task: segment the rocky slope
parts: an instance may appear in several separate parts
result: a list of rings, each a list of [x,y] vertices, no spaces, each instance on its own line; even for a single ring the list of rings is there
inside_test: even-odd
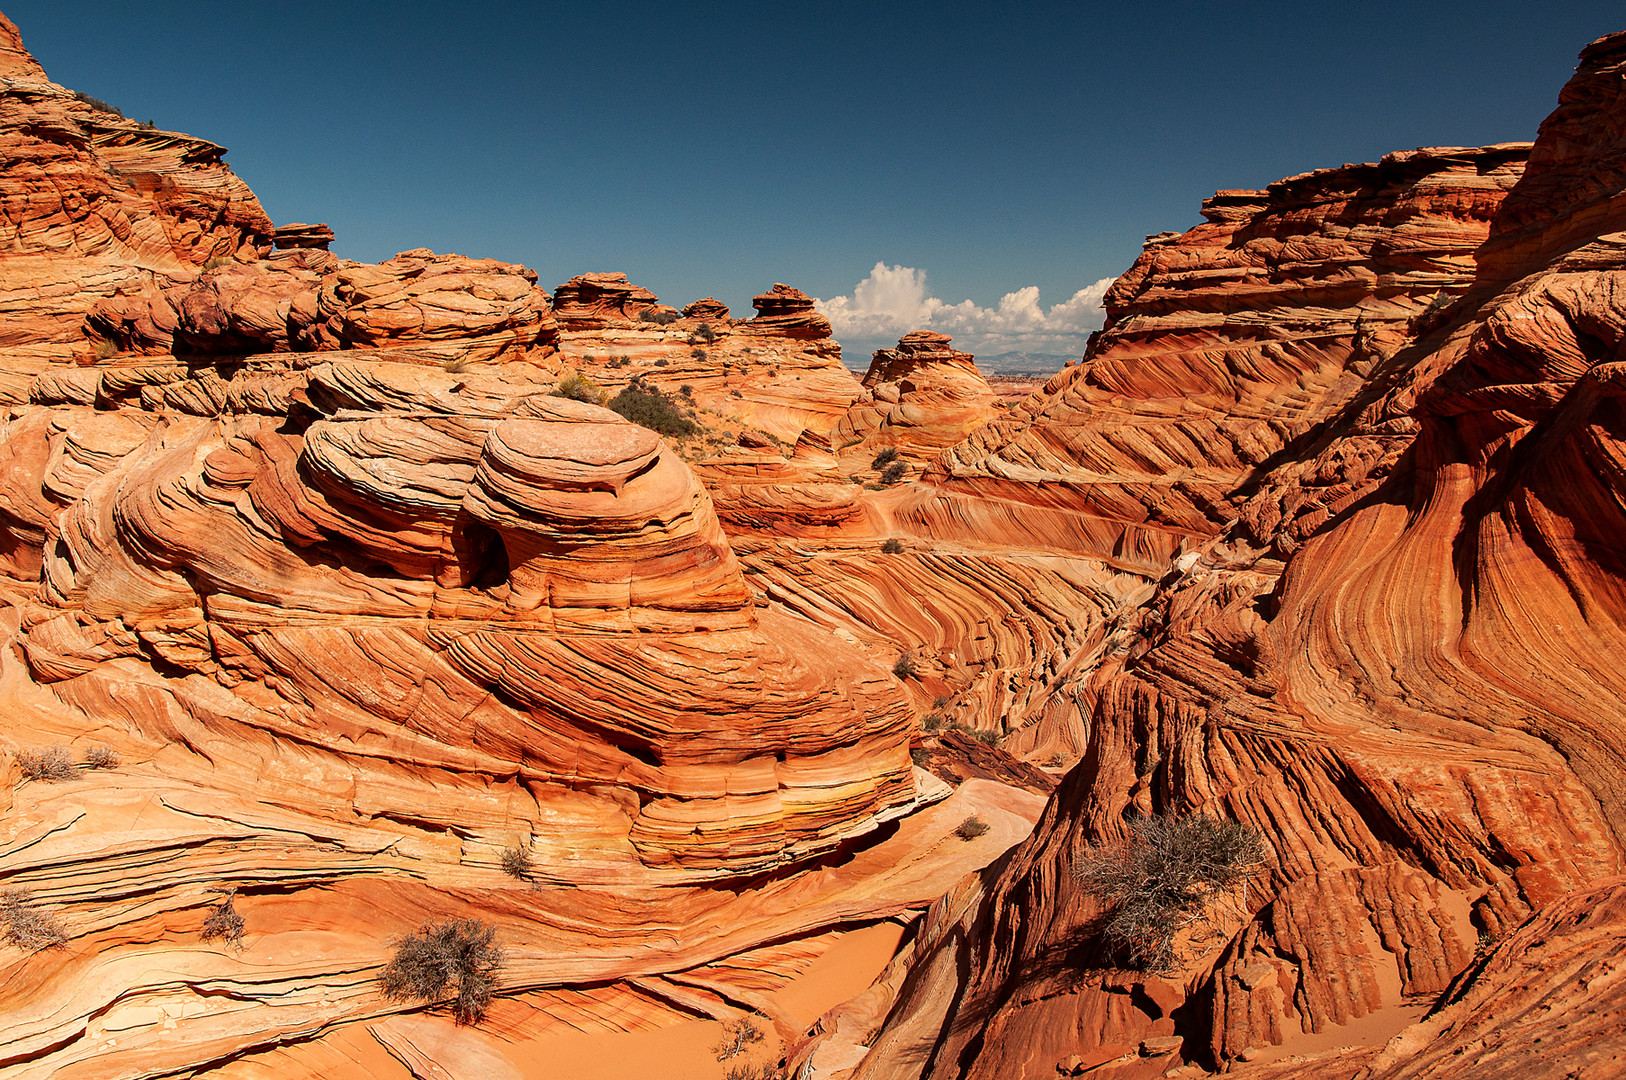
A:
[[[944,455],[938,500],[1023,503],[1131,562],[1172,561],[1154,596],[1115,621],[1080,694],[1087,747],[1032,837],[996,872],[939,902],[907,959],[812,1052],[833,1055],[867,1026],[881,1028],[854,1077],[1036,1077],[1092,1069],[1091,1076],[1160,1076],[1221,1066],[1240,1076],[1613,1076],[1622,1066],[1618,892],[1626,827],[1620,674],[1626,426],[1615,389],[1625,329],[1626,34],[1592,44],[1534,146],[1421,152],[1288,180],[1262,193],[1224,193],[1206,207],[1209,225],[1154,241],[1109,297],[1110,323],[1083,364],[1058,376],[1029,408]],[[1080,853],[1124,834],[1126,817],[1185,810],[1248,823],[1266,840],[1266,867],[1216,909],[1209,935],[1187,941],[1169,979],[1115,971],[1096,930],[1102,908],[1074,873]],[[1466,975],[1476,945],[1512,935]]]
[[[910,763],[917,714],[890,661],[768,601],[744,573],[699,475],[659,436],[601,407],[553,395],[583,334],[638,333],[636,289],[565,292],[558,313],[526,267],[413,249],[375,266],[333,256],[325,226],[273,227],[214,145],[125,122],[47,81],[8,23],[0,23],[0,133],[9,150],[0,189],[10,233],[0,272],[11,300],[1,306],[0,651],[0,890],[23,889],[67,930],[67,945],[36,954],[0,944],[0,1068],[15,1076],[157,1076],[212,1067],[225,1074],[300,1061],[320,1075],[406,1075],[404,1062],[473,1052],[499,1073],[533,1057],[536,1040],[582,1029],[624,1033],[692,1024],[713,1040],[722,1021],[755,1010],[790,1037],[806,1021],[773,999],[855,932],[901,919],[1026,834],[1042,800],[998,782],[947,787]],[[860,392],[806,296],[778,286],[756,321],[732,324],[713,301],[663,333],[685,338],[706,320],[768,379],[744,409],[795,434],[821,415],[828,426]],[[420,1005],[382,999],[374,981],[394,938],[430,918],[469,915],[495,923],[508,950],[498,1017],[477,1036],[402,1024]],[[218,889],[233,890],[248,933],[237,945],[198,938]],[[57,748],[117,765],[41,776],[28,762]],[[529,856],[525,882],[498,871],[505,849]],[[970,842],[951,833],[971,813],[992,827]]]

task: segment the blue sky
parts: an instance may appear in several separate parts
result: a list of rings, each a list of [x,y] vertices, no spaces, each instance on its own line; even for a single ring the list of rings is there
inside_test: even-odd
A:
[[[865,305],[935,304],[962,344],[1076,353],[1098,283],[1126,269],[1146,234],[1195,225],[1199,201],[1218,188],[1259,186],[1285,175],[1417,146],[1531,139],[1587,41],[1626,26],[1617,3],[1026,3],[493,3],[462,5],[352,0],[258,4],[0,2],[55,81],[120,105],[128,115],[219,141],[276,221],[329,221],[341,256],[372,261],[418,245],[527,263],[549,288],[584,270],[621,270],[677,305],[710,293],[748,317],[750,296],[782,280],[824,299],[847,297],[849,353],[890,328],[849,315]],[[1031,317],[1067,304],[1049,336],[1032,333]]]

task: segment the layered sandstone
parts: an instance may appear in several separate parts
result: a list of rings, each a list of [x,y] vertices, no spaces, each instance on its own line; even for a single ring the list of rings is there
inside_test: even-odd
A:
[[[860,446],[866,449],[891,447],[908,454],[926,455],[956,443],[1000,414],[995,393],[975,366],[973,355],[951,349],[949,335],[921,330],[904,335],[896,349],[876,351],[862,383],[870,398],[854,405],[842,419],[831,438],[839,444]]]
[[[15,402],[15,375],[36,372],[44,362],[64,363],[88,348],[80,329],[85,312],[98,300],[192,280],[208,259],[252,258],[270,249],[272,225],[252,193],[222,160],[224,148],[204,140],[151,128],[106,111],[52,82],[23,48],[15,27],[0,15],[0,153],[6,162],[6,182],[0,194],[0,244],[7,254],[0,264],[0,317],[6,325],[0,343],[11,358],[0,392]]]
[[[1123,539],[1121,558],[1145,561],[1185,546],[1150,599],[1105,626],[1079,705],[1088,745],[1034,833],[997,876],[939,902],[908,960],[849,1023],[886,1021],[856,1076],[1002,1077],[1094,1068],[1093,1076],[1162,1075],[1185,1060],[1211,1067],[1341,1043],[1339,1028],[1399,1035],[1382,1051],[1313,1056],[1236,1075],[1569,1075],[1609,1075],[1620,1053],[1610,951],[1626,821],[1619,796],[1626,765],[1618,663],[1625,566],[1609,538],[1625,529],[1615,368],[1626,333],[1623,281],[1626,34],[1592,44],[1518,177],[1518,148],[1408,153],[1209,203],[1210,225],[1156,241],[1109,298],[1110,324],[1082,365],[1054,379],[1042,402],[944,458],[942,481],[960,499],[975,487],[1016,499],[1018,470],[1096,478],[1090,499],[1054,507],[1074,519],[1100,513]],[[1073,874],[1079,852],[1122,834],[1126,816],[1188,810],[1248,823],[1266,839],[1266,867],[1216,910],[1211,935],[1186,942],[1172,980],[1114,972],[1092,928],[1102,908]],[[1191,410],[1154,409],[1155,390],[1185,386],[1199,390]],[[1512,932],[1512,940],[1460,982],[1476,941]],[[1567,1009],[1573,1034],[1542,1026],[1536,993]],[[1267,405],[1258,377],[1297,388],[1283,406]],[[1420,306],[1422,274],[1442,287],[1439,301]],[[1278,261],[1273,278],[1248,269],[1261,254]],[[1418,1027],[1401,1028],[1433,1002],[1440,1010]],[[1555,1038],[1550,1057],[1522,1039]],[[1359,236],[1370,261],[1345,260]],[[1218,413],[1201,388],[1224,392]]]
[[[129,125],[47,82],[3,23],[1,105],[14,152],[0,186],[14,234],[0,268],[21,299],[0,314],[7,391],[0,429],[0,552],[3,569],[0,875],[65,922],[65,950],[2,954],[7,1067],[21,1076],[148,1076],[299,1054],[325,1075],[379,1075],[348,1039],[360,1033],[399,1059],[424,1052],[425,1029],[390,1021],[421,1006],[382,999],[374,982],[395,938],[428,918],[467,914],[498,923],[510,956],[497,1024],[556,1032],[586,1022],[624,1031],[737,1018],[862,925],[908,917],[957,876],[989,862],[1030,828],[1036,798],[995,783],[951,790],[909,761],[917,717],[890,659],[768,602],[745,576],[702,481],[665,440],[603,408],[558,397],[554,345],[574,333],[524,266],[413,250],[374,266],[336,258],[320,226],[273,230],[212,144]],[[739,348],[757,364],[801,363],[848,393],[801,401],[784,372],[786,416],[839,415],[857,387],[818,340],[767,330]],[[51,745],[116,750],[115,772],[77,771],[61,784],[27,777],[22,756]],[[249,933],[237,947],[197,938],[214,886],[234,890]],[[505,879],[496,866],[511,847],[532,857],[529,881]],[[994,825],[974,844],[951,836],[968,813]],[[493,1069],[529,1049],[480,1044]],[[678,334],[727,315],[701,304]],[[128,180],[137,168],[165,180],[153,192]],[[806,1022],[785,1005],[784,1035]]]
[[[567,367],[586,376],[609,397],[634,384],[687,400],[702,429],[697,444],[714,450],[734,444],[740,431],[792,445],[805,434],[825,437],[863,391],[841,362],[840,346],[831,338],[831,327],[804,293],[781,284],[756,299],[759,317],[749,320],[731,320],[726,306],[709,297],[678,310],[660,304],[654,292],[629,283],[624,274],[580,274],[555,290],[554,307],[560,326],[560,360]]]

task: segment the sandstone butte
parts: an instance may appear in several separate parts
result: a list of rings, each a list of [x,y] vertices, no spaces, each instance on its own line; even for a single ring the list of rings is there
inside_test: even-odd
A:
[[[1108,323],[1085,356],[1008,414],[944,336],[910,333],[855,381],[810,297],[776,284],[744,321],[710,298],[674,309],[618,274],[582,274],[547,295],[527,267],[415,249],[374,266],[335,257],[325,225],[273,225],[214,144],[128,122],[52,83],[0,17],[0,190],[8,241],[0,255],[0,695],[0,889],[28,888],[69,939],[37,954],[0,944],[0,1074],[23,1077],[722,1077],[722,1022],[752,1016],[766,1037],[747,1059],[805,1080],[1048,1076],[1611,1077],[1626,1073],[1626,689],[1623,676],[1626,274],[1626,34],[1594,42],[1534,144],[1417,150],[1214,197],[1193,231],[1156,236],[1107,297]],[[1157,977],[1114,968],[1074,863],[1137,814],[1172,809],[1245,822],[1263,836],[1267,863]],[[474,1027],[377,992],[395,937],[448,916],[492,922],[508,954],[490,1012]],[[554,389],[574,372],[608,395],[637,384],[685,401],[704,433],[675,443]],[[24,754],[112,748],[119,764],[52,783],[25,775]],[[214,889],[235,889],[242,941],[201,940]],[[513,847],[533,860],[527,883],[498,869]],[[879,481],[883,450],[905,465],[903,481]]]

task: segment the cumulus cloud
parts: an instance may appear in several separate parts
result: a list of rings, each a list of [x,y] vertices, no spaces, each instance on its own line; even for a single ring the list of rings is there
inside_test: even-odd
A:
[[[994,307],[982,307],[969,300],[951,304],[929,294],[924,270],[879,262],[849,295],[816,301],[817,308],[831,321],[838,339],[860,343],[889,344],[910,330],[929,329],[952,335],[958,348],[981,354],[1012,352],[1081,354],[1088,334],[1101,326],[1104,316],[1102,298],[1114,279],[1104,278],[1077,291],[1068,299],[1045,310],[1037,286],[1026,286],[1004,295]]]

